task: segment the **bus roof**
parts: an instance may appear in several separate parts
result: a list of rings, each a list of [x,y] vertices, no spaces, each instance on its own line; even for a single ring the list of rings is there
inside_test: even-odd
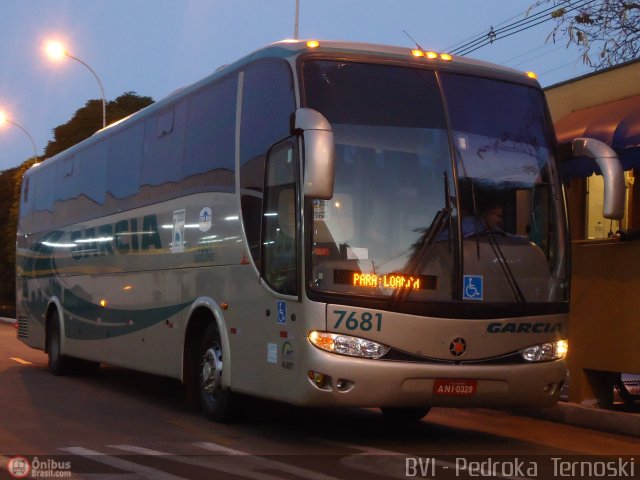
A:
[[[426,63],[440,70],[500,79],[541,88],[536,80],[525,72],[478,60],[437,52],[394,46],[355,42],[304,40],[283,40],[265,46],[243,57],[231,64],[225,65],[206,77],[188,86],[177,89],[168,96],[129,116],[117,121],[98,131],[89,138],[46,160],[45,165],[50,165],[59,157],[65,157],[100,140],[105,134],[109,136],[116,131],[123,129],[158,112],[182,98],[254,61],[267,58],[276,58],[291,59],[303,54],[311,54],[337,56],[344,59],[361,57],[384,60],[409,61],[415,64]],[[43,166],[40,162],[27,171],[26,175],[30,175],[33,168]]]

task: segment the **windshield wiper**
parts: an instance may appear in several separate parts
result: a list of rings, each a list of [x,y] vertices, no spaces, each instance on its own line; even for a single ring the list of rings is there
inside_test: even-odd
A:
[[[407,263],[408,275],[419,275],[426,265],[432,254],[438,239],[445,226],[449,226],[449,232],[447,238],[449,242],[451,239],[451,225],[450,220],[452,212],[450,192],[447,172],[444,171],[443,178],[444,184],[445,206],[437,212],[431,224],[426,230],[421,239],[416,242],[414,253]],[[392,303],[406,300],[412,289],[400,289],[395,291],[392,297]]]
[[[507,279],[507,282],[519,303],[526,304],[527,302],[517,280],[511,268],[508,263],[503,251],[499,244],[494,232],[488,229],[486,231],[490,246],[491,246]]]

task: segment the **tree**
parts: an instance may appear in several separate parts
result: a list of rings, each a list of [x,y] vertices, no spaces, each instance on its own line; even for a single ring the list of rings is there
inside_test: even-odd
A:
[[[583,63],[595,69],[601,69],[638,58],[640,54],[640,2],[623,0],[542,0],[536,3],[535,7],[545,4],[551,4],[558,8],[552,11],[551,16],[556,23],[549,37],[555,43],[558,37],[566,37],[568,41],[567,46],[573,43],[581,50]]]
[[[5,311],[7,303],[12,309],[15,301],[15,241],[17,226],[21,185],[23,175],[33,163],[33,159],[29,158],[18,167],[0,172],[0,204],[6,207],[0,211],[0,230],[5,241],[0,243],[0,316],[13,313]],[[102,107],[101,100],[91,100],[78,110],[70,121],[53,129],[55,139],[48,143],[45,152],[45,157],[50,157],[72,146],[90,136],[102,127]],[[107,119],[111,123],[121,119],[153,103],[153,99],[149,97],[142,97],[133,92],[126,92],[107,104]],[[41,158],[38,160],[47,161]]]
[[[0,204],[7,206],[0,213],[0,229],[6,239],[15,239],[16,235],[21,179],[27,169],[33,165],[34,159],[30,158],[17,167],[0,173]],[[14,314],[15,288],[15,241],[0,242],[0,316],[9,316]]]
[[[84,107],[80,108],[68,122],[53,129],[54,139],[47,144],[44,153],[47,158],[55,155],[89,137],[102,128],[102,101],[93,99],[86,102]],[[153,103],[153,98],[146,96],[140,96],[133,92],[126,92],[114,100],[107,103],[106,107],[107,123],[109,124],[121,119]]]

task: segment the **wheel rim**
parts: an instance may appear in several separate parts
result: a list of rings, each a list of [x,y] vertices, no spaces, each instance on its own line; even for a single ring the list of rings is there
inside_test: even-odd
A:
[[[201,386],[204,393],[214,399],[221,387],[223,361],[222,360],[222,350],[219,344],[214,343],[204,352],[201,368]]]

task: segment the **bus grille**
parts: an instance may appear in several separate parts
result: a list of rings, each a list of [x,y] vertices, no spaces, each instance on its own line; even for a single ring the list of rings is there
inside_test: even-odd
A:
[[[18,320],[18,329],[17,334],[18,338],[23,338],[25,339],[29,337],[28,319],[27,317],[19,317]]]

